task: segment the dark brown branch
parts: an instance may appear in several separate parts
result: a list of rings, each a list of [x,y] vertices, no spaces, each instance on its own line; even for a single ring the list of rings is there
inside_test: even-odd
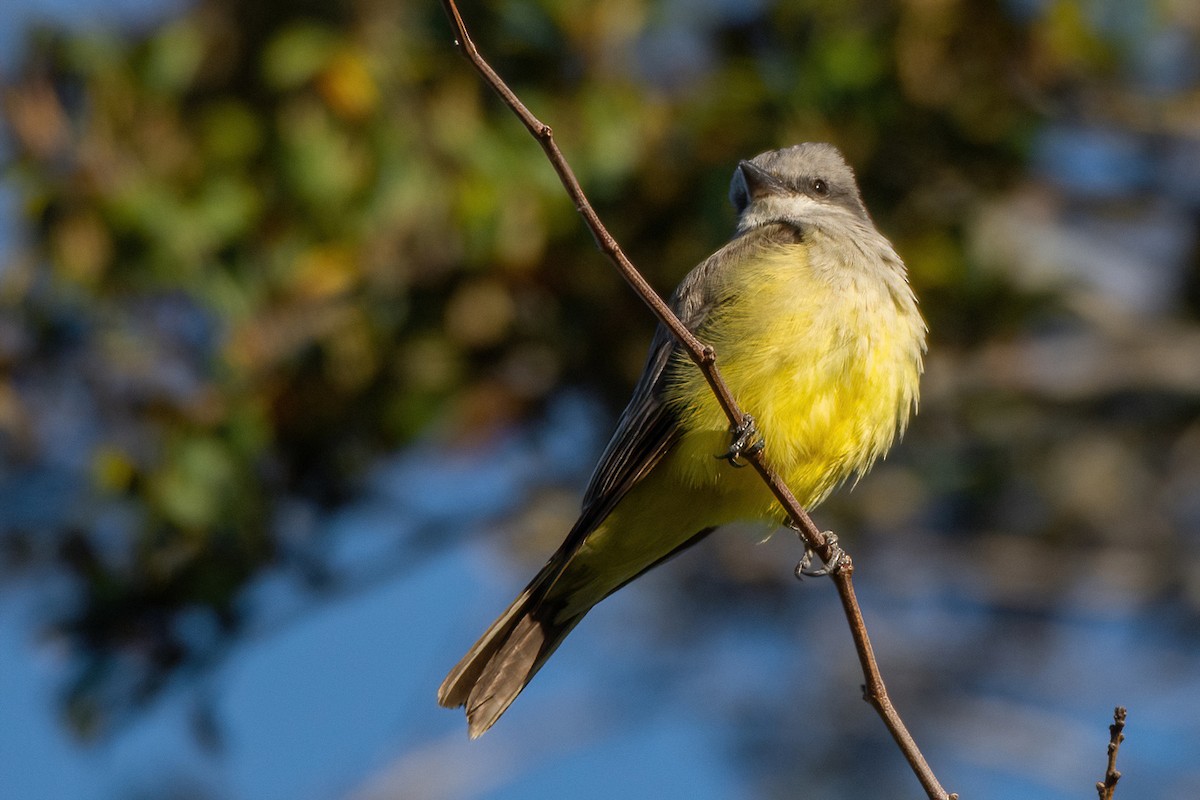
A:
[[[1109,726],[1110,734],[1110,740],[1107,749],[1107,767],[1104,780],[1095,784],[1100,800],[1113,800],[1116,786],[1121,777],[1121,773],[1116,770],[1116,761],[1120,745],[1124,740],[1123,730],[1125,725],[1127,712],[1125,708],[1119,706],[1114,709],[1114,723]]]
[[[480,54],[471,38],[454,0],[441,0],[454,28],[457,46],[478,72],[517,116],[541,146],[600,249],[656,316],[672,333],[700,369],[733,427],[740,428],[746,416],[739,407],[717,369],[717,353],[690,332],[634,266],[598,217],[553,138],[552,128],[535,117]],[[937,800],[957,800],[957,795],[946,793],[922,755],[888,696],[852,585],[853,564],[844,552],[831,573],[841,599],[865,678],[864,696],[880,715],[930,798]],[[817,528],[790,490],[764,459],[761,451],[752,448],[741,456],[752,464],[792,521],[803,542],[828,565],[834,560],[835,543]]]

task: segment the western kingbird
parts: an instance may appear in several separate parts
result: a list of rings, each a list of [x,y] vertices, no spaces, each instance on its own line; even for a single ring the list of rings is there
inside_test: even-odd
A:
[[[917,402],[926,331],[901,258],[875,227],[863,203],[853,172],[832,144],[808,143],[760,154],[735,168],[729,196],[740,218],[733,239],[686,275],[669,302],[683,323],[718,354],[720,372],[741,408],[753,417],[766,445],[762,454],[806,508],[814,507],[847,478],[864,473],[904,430]],[[551,559],[447,676],[437,695],[441,706],[465,706],[472,739],[490,728],[592,606],[633,579],[700,540],[717,526],[741,519],[785,524],[786,514],[754,470],[735,469],[729,450],[730,425],[701,373],[661,324],[652,342],[644,371],[585,491],[580,517]]]

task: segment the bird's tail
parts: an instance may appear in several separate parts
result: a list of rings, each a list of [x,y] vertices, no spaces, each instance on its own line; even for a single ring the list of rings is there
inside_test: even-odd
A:
[[[713,528],[705,528],[685,538],[660,556],[651,552],[647,563],[633,563],[627,572],[598,570],[595,562],[579,558],[579,545],[584,540],[586,519],[581,519],[562,546],[516,599],[449,673],[438,691],[438,704],[449,708],[465,706],[470,738],[477,738],[490,728],[505,711],[567,636],[594,605],[630,581],[704,538]]]
[[[477,738],[491,727],[515,699],[568,634],[580,622],[588,608],[560,619],[563,613],[562,604],[546,599],[550,588],[561,573],[562,565],[557,558],[551,560],[451,671],[443,682],[438,693],[439,704],[449,708],[465,706],[470,738]]]

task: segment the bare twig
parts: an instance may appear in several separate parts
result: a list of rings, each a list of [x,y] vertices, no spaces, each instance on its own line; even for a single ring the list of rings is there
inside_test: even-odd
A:
[[[481,55],[472,40],[454,0],[441,0],[455,30],[456,43],[465,57],[518,117],[541,146],[600,249],[614,264],[622,276],[680,343],[702,372],[733,427],[740,428],[746,416],[739,407],[717,369],[717,355],[713,348],[701,342],[690,332],[634,266],[598,217],[553,138],[552,128],[535,117]],[[957,800],[957,794],[947,794],[932,771],[890,700],[876,661],[852,584],[853,563],[843,552],[830,573],[838,590],[865,678],[864,697],[879,713],[929,797],[938,800]],[[836,550],[834,541],[819,530],[791,492],[763,457],[761,451],[751,448],[741,456],[751,463],[789,516],[806,546],[816,552],[825,564],[832,564]]]
[[[1120,745],[1124,740],[1123,730],[1126,722],[1126,708],[1118,706],[1114,711],[1114,723],[1109,726],[1110,740],[1107,749],[1107,767],[1105,776],[1103,781],[1097,782],[1096,787],[1100,800],[1113,800],[1116,786],[1121,777],[1121,773],[1116,770],[1116,761]]]

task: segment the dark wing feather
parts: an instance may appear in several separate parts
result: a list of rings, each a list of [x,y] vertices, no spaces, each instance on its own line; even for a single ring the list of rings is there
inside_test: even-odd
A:
[[[674,356],[681,348],[667,329],[660,323],[652,341],[643,373],[592,476],[584,496],[582,514],[569,539],[580,540],[605,518],[632,487],[639,483],[675,444],[680,434],[675,411],[664,404],[662,393],[664,382],[677,360]],[[771,225],[756,229],[734,239],[695,268],[684,278],[670,299],[669,305],[689,330],[700,332],[712,308],[721,302],[723,288],[722,271],[736,267],[744,256],[744,250],[772,243],[792,243],[798,240],[799,232],[785,225]]]

